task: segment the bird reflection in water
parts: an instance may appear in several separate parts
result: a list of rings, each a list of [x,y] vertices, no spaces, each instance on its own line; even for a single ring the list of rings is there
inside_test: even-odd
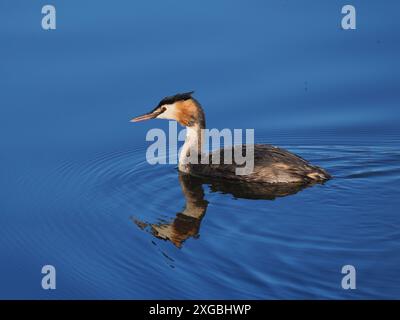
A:
[[[211,192],[218,192],[226,194],[231,194],[234,198],[255,199],[272,200],[278,197],[282,197],[294,194],[307,187],[313,184],[272,184],[250,183],[240,184],[222,180],[213,180],[201,178],[182,173],[179,173],[179,180],[186,202],[184,210],[176,215],[175,219],[169,223],[147,223],[136,219],[132,219],[136,225],[143,230],[147,230],[156,238],[172,242],[176,247],[181,248],[185,240],[191,237],[198,238],[201,222],[206,213],[207,207],[209,202],[205,199],[205,195],[203,185],[208,185]]]

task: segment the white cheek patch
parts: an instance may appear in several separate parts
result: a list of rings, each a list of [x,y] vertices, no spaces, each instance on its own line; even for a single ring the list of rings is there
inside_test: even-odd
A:
[[[175,104],[172,104],[168,105],[164,105],[163,107],[167,108],[166,109],[165,111],[156,117],[156,118],[163,119],[169,119],[174,120],[176,119],[176,115]]]

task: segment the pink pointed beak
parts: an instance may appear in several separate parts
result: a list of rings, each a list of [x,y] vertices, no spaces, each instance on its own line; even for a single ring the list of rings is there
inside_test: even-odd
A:
[[[151,112],[134,118],[129,121],[132,122],[138,122],[147,120],[152,119],[158,116],[160,114],[157,112]]]

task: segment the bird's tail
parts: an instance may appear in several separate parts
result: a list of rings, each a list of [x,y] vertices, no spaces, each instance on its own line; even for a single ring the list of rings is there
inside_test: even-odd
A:
[[[330,174],[326,171],[323,169],[319,167],[313,167],[314,170],[307,174],[307,177],[314,181],[319,182],[323,182],[328,180],[332,178]]]

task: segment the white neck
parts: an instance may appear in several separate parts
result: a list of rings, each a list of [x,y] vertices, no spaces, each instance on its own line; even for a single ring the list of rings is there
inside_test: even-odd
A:
[[[197,163],[198,157],[202,151],[202,142],[201,131],[200,126],[196,125],[191,127],[186,127],[186,138],[184,144],[181,149],[179,157],[179,170],[183,172],[189,173],[189,163]]]

